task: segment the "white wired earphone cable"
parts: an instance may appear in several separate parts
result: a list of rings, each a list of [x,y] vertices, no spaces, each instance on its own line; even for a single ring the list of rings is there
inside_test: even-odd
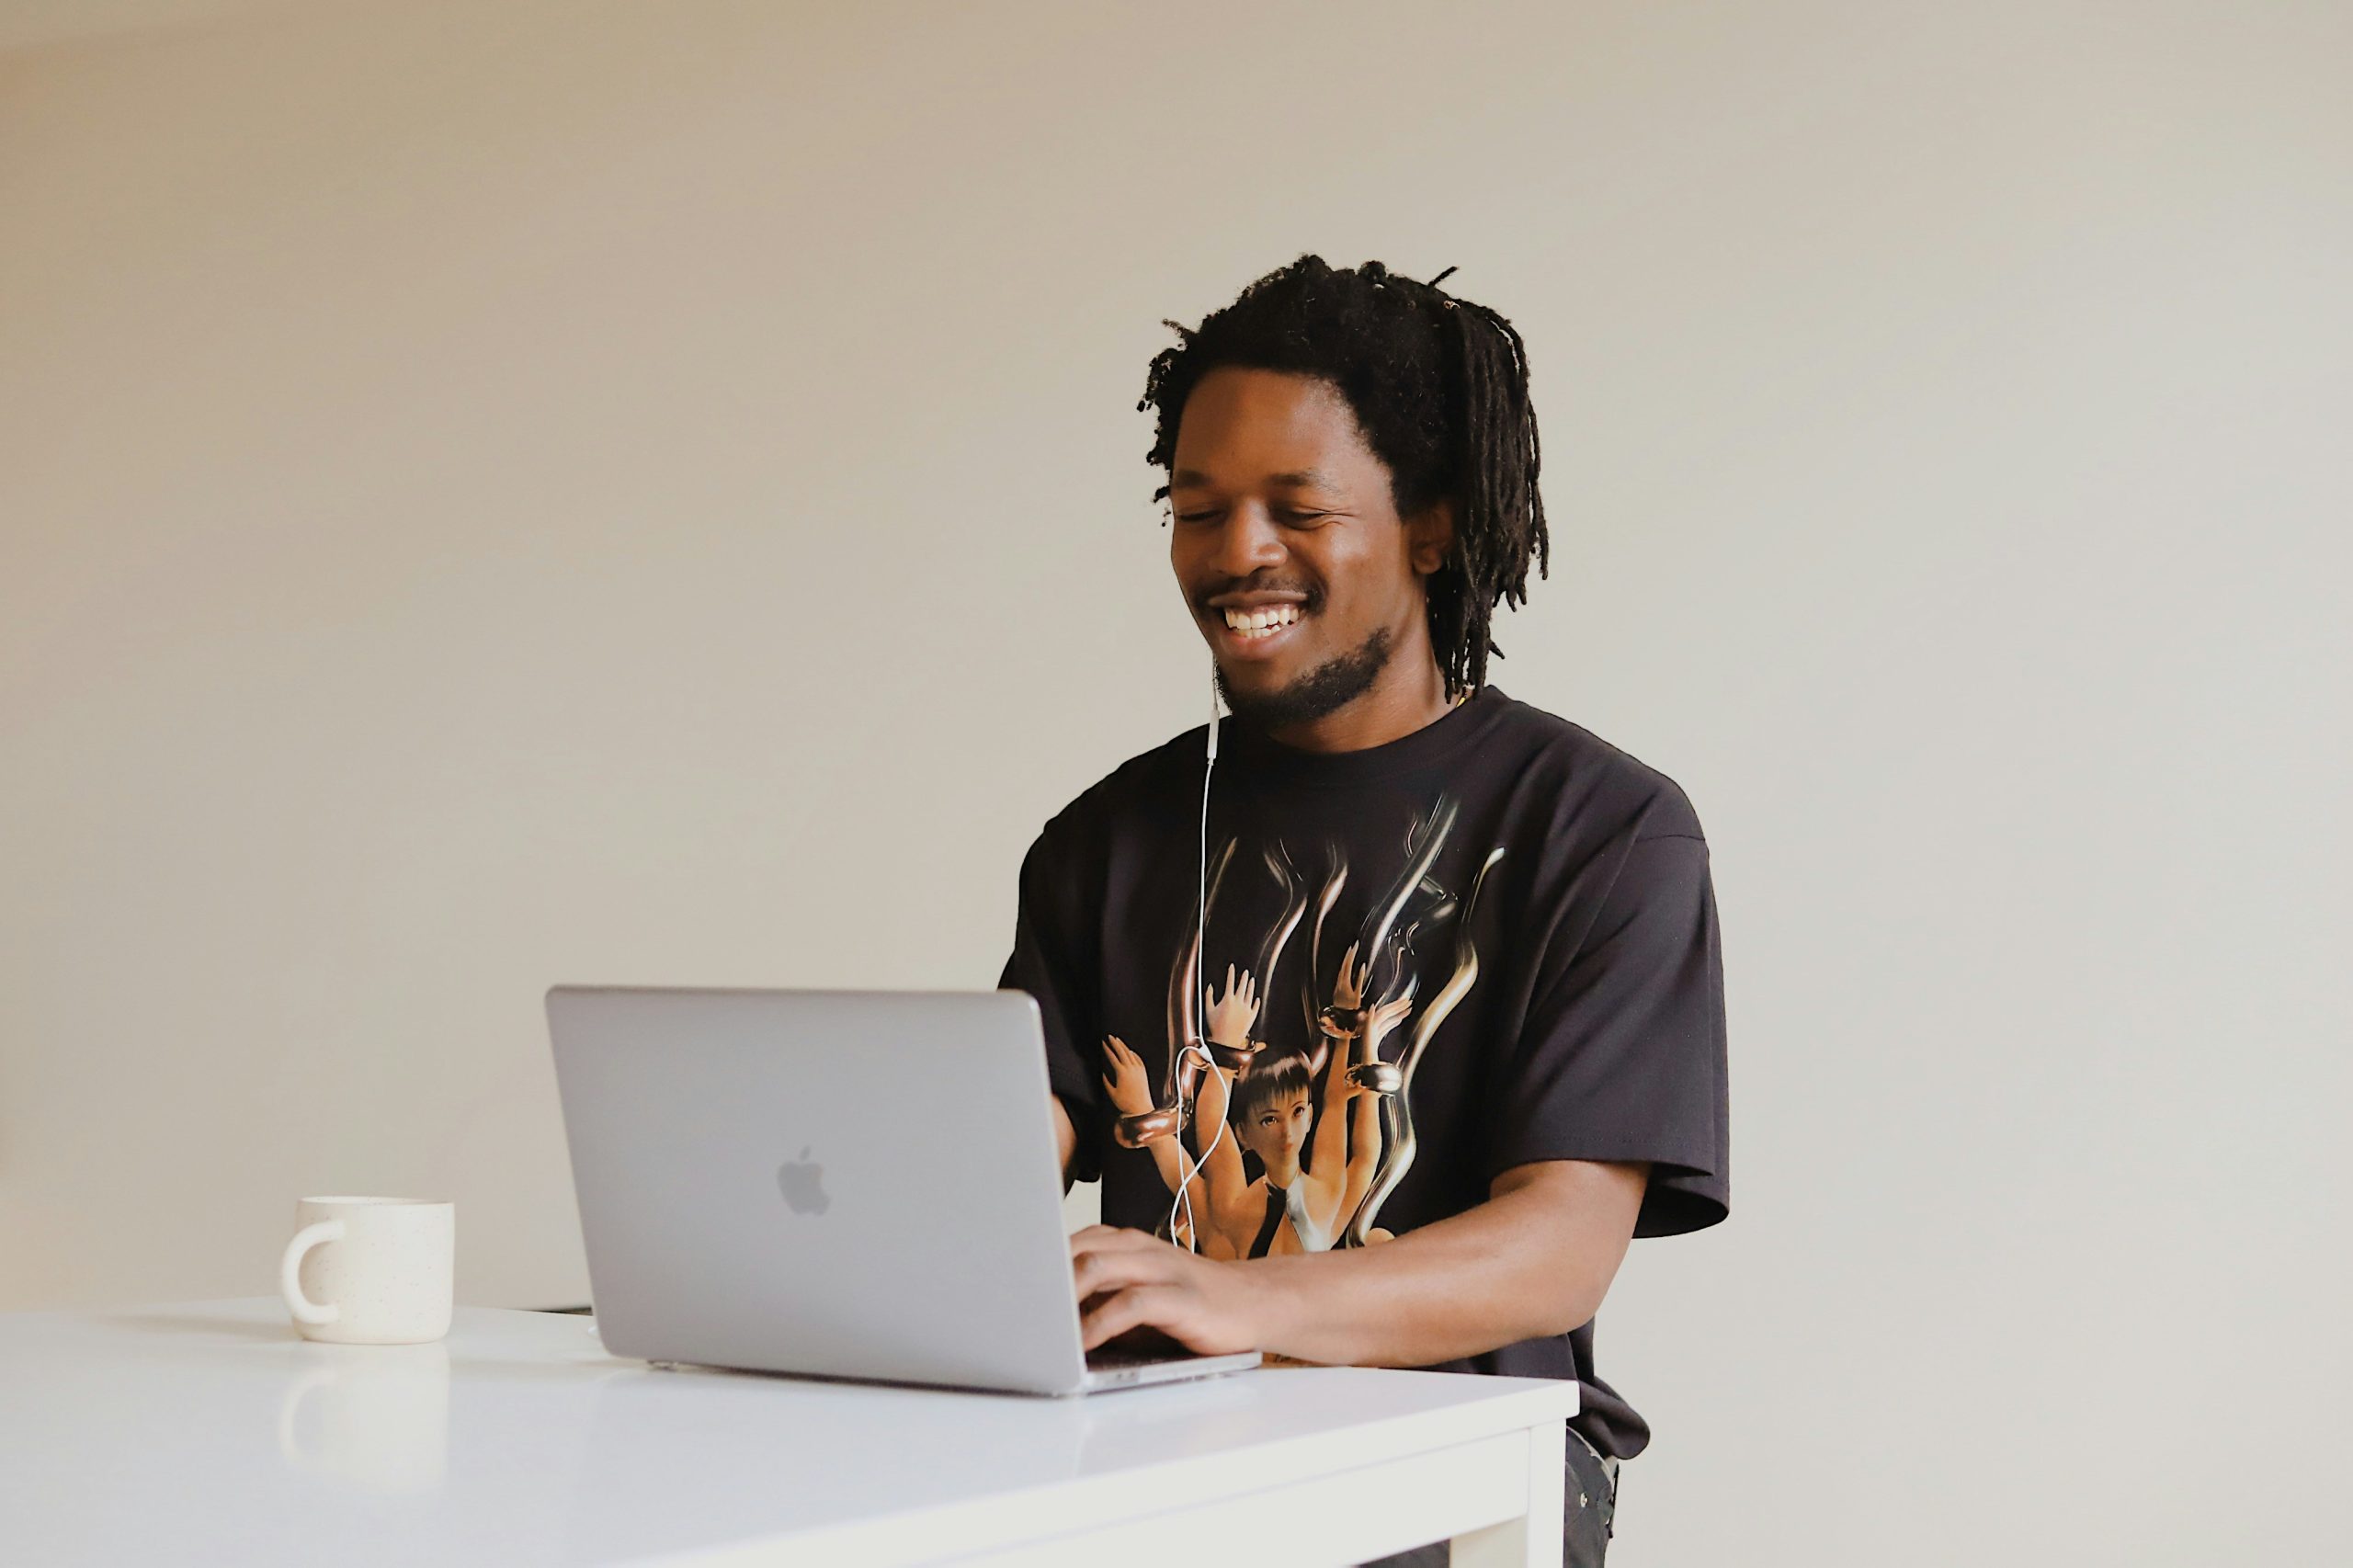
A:
[[[1199,983],[1206,969],[1205,924],[1206,918],[1208,812],[1211,780],[1218,748],[1220,710],[1215,666],[1212,662],[1211,695],[1199,817],[1199,853],[1197,892],[1197,935],[1193,980]],[[1190,1187],[1223,1136],[1228,1117],[1222,1115],[1210,1142],[1187,1169],[1184,1137],[1186,1118],[1181,1117],[1174,1132],[1180,1174],[1177,1196],[1169,1211],[1168,1227],[1175,1245],[1177,1214],[1182,1211],[1189,1251],[1199,1252],[1199,1236],[1190,1199]],[[1181,1041],[1172,1064],[1171,1084],[1181,1086],[1184,1058],[1188,1051],[1199,1057],[1208,1074],[1220,1072],[1215,1060],[1196,1039]],[[1184,1108],[1180,1086],[1178,1107]]]

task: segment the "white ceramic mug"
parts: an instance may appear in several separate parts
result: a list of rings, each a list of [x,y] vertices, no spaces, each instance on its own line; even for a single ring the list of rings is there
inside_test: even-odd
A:
[[[299,1333],[307,1339],[338,1344],[413,1344],[440,1339],[450,1326],[453,1300],[454,1206],[450,1202],[374,1197],[303,1198],[298,1204],[298,1228],[281,1261],[280,1290]]]

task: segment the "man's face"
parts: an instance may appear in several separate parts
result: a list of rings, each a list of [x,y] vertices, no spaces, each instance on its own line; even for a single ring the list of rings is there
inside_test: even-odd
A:
[[[1394,510],[1389,470],[1368,447],[1345,399],[1327,381],[1282,372],[1226,367],[1202,377],[1183,409],[1171,472],[1172,567],[1213,655],[1222,690],[1233,711],[1271,726],[1304,722],[1335,711],[1370,687],[1396,651],[1427,649],[1423,575],[1443,563],[1451,519],[1442,507],[1407,528]]]

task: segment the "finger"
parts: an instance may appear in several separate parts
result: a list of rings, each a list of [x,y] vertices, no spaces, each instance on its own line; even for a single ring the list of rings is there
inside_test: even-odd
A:
[[[1131,1229],[1099,1226],[1084,1229],[1070,1238],[1070,1251],[1074,1270],[1081,1267],[1114,1270],[1121,1282],[1176,1278],[1183,1264],[1192,1261],[1192,1254],[1173,1246],[1160,1236]]]
[[[1135,1227],[1112,1227],[1104,1242],[1109,1250],[1133,1252],[1168,1259],[1188,1259],[1191,1256],[1181,1249],[1172,1248],[1165,1236]]]
[[[1074,1244],[1084,1241],[1102,1242],[1123,1236],[1144,1234],[1128,1228],[1101,1223],[1086,1225],[1072,1234],[1069,1239]]]
[[[1173,1283],[1176,1276],[1169,1265],[1179,1250],[1162,1243],[1158,1249],[1165,1257],[1124,1251],[1095,1249],[1082,1250],[1074,1255],[1072,1263],[1074,1292],[1081,1302],[1108,1292],[1134,1286]]]
[[[1170,1286],[1145,1286],[1120,1290],[1082,1313],[1083,1343],[1090,1350],[1122,1334],[1142,1326],[1157,1327],[1178,1337],[1175,1328],[1183,1322],[1186,1294]]]
[[[1086,1249],[1074,1254],[1072,1263],[1074,1292],[1080,1302],[1125,1289],[1177,1283],[1179,1277],[1176,1259],[1187,1255],[1163,1242],[1148,1251],[1112,1249]]]

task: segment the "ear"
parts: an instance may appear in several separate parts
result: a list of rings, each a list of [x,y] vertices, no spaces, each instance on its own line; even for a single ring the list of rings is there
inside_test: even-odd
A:
[[[1422,513],[1407,520],[1405,526],[1410,563],[1417,574],[1427,577],[1441,569],[1451,552],[1455,528],[1455,506],[1451,498],[1441,498]]]

